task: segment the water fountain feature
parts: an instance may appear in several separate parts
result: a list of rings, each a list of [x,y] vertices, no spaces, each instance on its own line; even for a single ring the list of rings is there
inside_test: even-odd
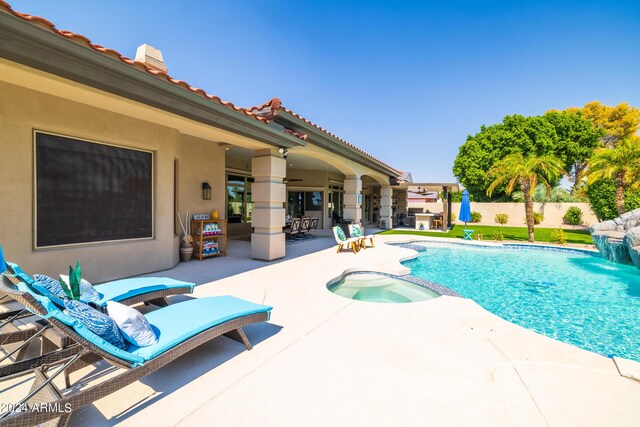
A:
[[[602,255],[607,259],[614,262],[634,265],[640,269],[640,208],[627,212],[614,219],[595,224],[590,229],[591,235],[595,245]]]

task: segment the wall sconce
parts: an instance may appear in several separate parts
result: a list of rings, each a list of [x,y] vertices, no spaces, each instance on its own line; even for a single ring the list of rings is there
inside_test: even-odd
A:
[[[203,200],[211,200],[211,186],[207,183],[209,182],[203,182],[202,185],[202,196]]]

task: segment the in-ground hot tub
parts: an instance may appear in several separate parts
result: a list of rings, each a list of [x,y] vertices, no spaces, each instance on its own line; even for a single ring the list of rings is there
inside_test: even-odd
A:
[[[439,297],[441,294],[432,289],[427,288],[426,286],[399,278],[375,273],[352,273],[346,275],[340,280],[332,282],[327,286],[329,290],[337,295],[355,300],[382,303],[402,303],[426,301]]]

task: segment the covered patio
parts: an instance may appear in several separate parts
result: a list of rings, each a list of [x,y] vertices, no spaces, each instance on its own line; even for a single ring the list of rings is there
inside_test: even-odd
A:
[[[422,230],[438,230],[446,232],[452,225],[452,204],[452,198],[451,193],[460,191],[458,183],[415,183],[406,181],[399,184],[399,189],[402,189],[406,195],[407,216],[403,225],[408,228]],[[427,202],[438,203],[438,200],[441,204],[441,212],[431,212],[422,205]]]

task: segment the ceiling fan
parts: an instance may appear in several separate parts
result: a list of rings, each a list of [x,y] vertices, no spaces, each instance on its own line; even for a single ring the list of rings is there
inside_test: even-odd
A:
[[[432,194],[434,192],[427,191],[427,189],[426,188],[418,187],[418,189],[417,191],[413,191],[409,190],[409,192],[424,196]]]

